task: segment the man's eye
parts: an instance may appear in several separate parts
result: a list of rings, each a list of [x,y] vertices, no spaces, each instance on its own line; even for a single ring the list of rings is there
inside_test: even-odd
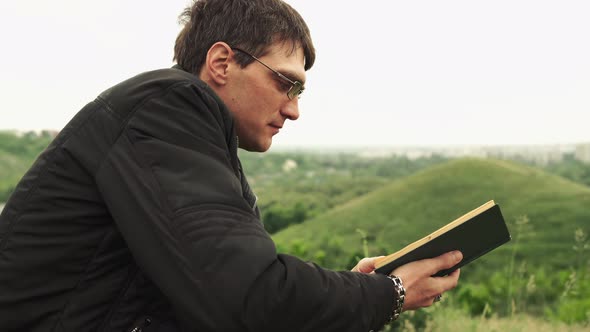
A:
[[[290,87],[291,89],[292,84],[283,80],[281,80],[278,82],[281,90],[285,92],[289,91]]]

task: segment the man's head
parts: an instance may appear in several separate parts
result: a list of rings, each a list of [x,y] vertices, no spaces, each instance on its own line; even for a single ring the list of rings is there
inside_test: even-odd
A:
[[[181,14],[181,20],[186,25],[177,38],[175,48],[175,59],[182,68],[197,75],[211,86],[226,104],[236,119],[236,130],[240,140],[240,147],[253,151],[266,151],[270,146],[273,136],[287,119],[295,120],[299,115],[297,97],[287,93],[294,81],[305,83],[305,72],[314,64],[315,52],[307,26],[299,14],[287,4],[279,0],[198,0]]]

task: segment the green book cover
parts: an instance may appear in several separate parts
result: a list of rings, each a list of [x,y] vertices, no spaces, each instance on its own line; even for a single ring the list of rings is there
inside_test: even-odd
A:
[[[418,260],[435,257],[450,251],[457,250],[461,251],[463,255],[463,260],[449,269],[437,272],[434,276],[444,276],[476,259],[509,241],[511,237],[499,207],[494,201],[490,201],[485,204],[471,211],[452,222],[442,227],[431,234],[409,245],[397,252],[379,259],[376,264],[376,273],[388,274],[398,267],[407,263]]]

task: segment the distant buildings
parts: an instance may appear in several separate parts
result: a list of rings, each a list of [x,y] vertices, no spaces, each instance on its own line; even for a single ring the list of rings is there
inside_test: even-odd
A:
[[[291,172],[291,171],[296,169],[298,165],[297,165],[296,161],[295,161],[291,159],[287,159],[283,164],[282,166],[282,170],[285,172]]]
[[[574,154],[575,159],[579,160],[586,163],[590,163],[590,143],[586,144],[580,144],[576,145],[575,151]]]
[[[393,155],[404,156],[410,159],[415,159],[423,157],[427,158],[436,155],[451,158],[472,157],[506,159],[517,159],[541,165],[546,165],[550,163],[562,161],[567,154],[573,155],[575,159],[579,160],[586,163],[590,163],[590,143],[582,143],[580,144],[529,145],[491,146],[463,146],[419,147],[400,147],[368,149],[358,151],[359,155],[369,158],[389,157]]]

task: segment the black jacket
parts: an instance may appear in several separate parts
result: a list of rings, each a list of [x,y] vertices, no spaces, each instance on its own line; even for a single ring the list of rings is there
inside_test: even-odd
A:
[[[0,216],[0,331],[129,331],[135,326],[150,325],[143,330],[222,331],[365,331],[381,327],[390,315],[393,301],[393,284],[384,276],[329,271],[287,255],[277,254],[273,243],[259,219],[254,197],[242,173],[237,155],[237,141],[230,112],[212,90],[194,76],[179,69],[164,69],[139,75],[109,89],[80,111],[40,156],[18,185]]]

